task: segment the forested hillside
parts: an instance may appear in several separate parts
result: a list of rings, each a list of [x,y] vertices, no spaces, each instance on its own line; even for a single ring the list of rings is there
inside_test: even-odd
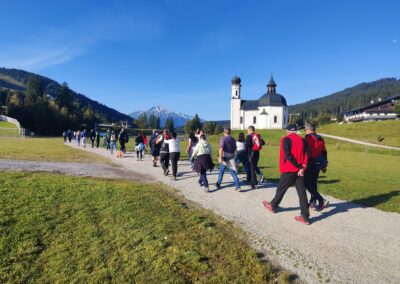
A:
[[[42,76],[21,70],[13,69],[0,68],[0,100],[1,112],[6,114],[19,120],[24,127],[40,134],[59,134],[64,130],[68,128],[92,127],[96,122],[101,123],[127,121],[132,121],[132,118],[87,97],[71,90],[66,83],[60,84],[53,80]]]
[[[344,112],[356,108],[369,104],[371,100],[375,101],[379,98],[383,99],[400,93],[400,79],[392,78],[385,78],[367,83],[362,83],[350,88],[345,89],[327,96],[305,102],[300,104],[294,105],[289,107],[289,110],[292,115],[292,120],[299,119],[305,121],[311,119],[327,117],[336,117],[340,120]],[[300,116],[294,115],[292,114],[300,114]]]

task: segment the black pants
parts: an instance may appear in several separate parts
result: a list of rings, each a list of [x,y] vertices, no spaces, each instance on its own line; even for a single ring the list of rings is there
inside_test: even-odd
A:
[[[323,198],[319,193],[317,189],[317,182],[319,175],[320,170],[319,169],[315,164],[311,164],[307,169],[304,176],[305,185],[307,189],[311,195],[310,203],[316,200],[318,200],[319,204],[323,204],[324,199]]]
[[[298,176],[297,173],[282,173],[279,182],[275,196],[271,202],[272,207],[275,209],[278,207],[284,196],[288,188],[294,184],[296,188],[299,199],[300,207],[301,211],[301,215],[304,219],[308,220],[309,216],[307,197],[306,190],[304,182],[304,177]]]
[[[124,152],[125,153],[126,153],[125,144],[125,142],[120,142],[120,151]]]
[[[94,147],[94,139],[91,139],[91,145],[93,149]]]
[[[143,151],[144,150],[138,150],[136,151],[137,155],[137,159],[138,159],[142,160],[144,156]]]
[[[250,176],[251,180],[250,181],[251,185],[256,185],[258,184],[257,175],[255,174],[261,175],[261,172],[259,168],[258,169],[259,153],[260,155],[259,151],[253,151],[251,156],[249,158]]]
[[[177,166],[180,156],[180,152],[171,152],[170,155],[171,164],[172,168],[172,173],[175,178],[177,174]]]
[[[162,168],[164,172],[164,173],[168,170],[169,166],[170,154],[168,153],[161,153],[160,156],[160,163]]]
[[[100,140],[96,140],[96,148],[99,148]]]

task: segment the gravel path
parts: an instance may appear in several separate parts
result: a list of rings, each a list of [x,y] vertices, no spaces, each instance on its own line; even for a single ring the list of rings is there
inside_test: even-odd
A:
[[[135,172],[137,176],[148,181],[159,181],[177,189],[188,199],[230,220],[248,232],[252,240],[252,245],[264,253],[269,260],[299,275],[301,280],[308,283],[400,283],[400,214],[384,212],[373,208],[364,208],[355,204],[329,197],[330,207],[321,213],[311,212],[312,225],[308,226],[298,223],[293,219],[299,212],[298,199],[294,189],[289,189],[281,205],[284,210],[275,215],[268,212],[262,207],[262,199],[271,200],[275,193],[276,185],[267,183],[256,191],[244,186],[245,192],[236,192],[233,188],[231,178],[226,174],[221,191],[211,187],[213,191],[208,193],[203,192],[197,183],[197,175],[191,171],[187,161],[180,162],[178,171],[179,175],[177,181],[172,181],[167,177],[163,176],[159,167],[153,168],[150,161],[150,157],[146,156],[145,161],[136,161],[133,153],[129,153],[123,159],[112,156],[104,149],[94,149],[88,148],[84,151],[89,151],[110,158],[114,163],[123,167],[130,173]],[[215,170],[209,178],[211,184],[215,183],[217,175]],[[101,176],[105,177],[106,165],[101,171]],[[72,148],[77,146],[69,144]]]
[[[391,146],[388,146],[371,143],[353,139],[349,138],[331,135],[326,134],[317,132],[319,135],[330,138],[334,139],[348,142],[357,144],[375,147],[393,150],[400,150],[400,148]]]
[[[149,176],[142,174],[134,173],[121,166],[90,163],[72,163],[58,162],[36,161],[16,160],[0,159],[0,171],[21,171],[44,172],[59,173],[67,175],[80,176],[95,177],[130,180],[136,181],[149,180]]]

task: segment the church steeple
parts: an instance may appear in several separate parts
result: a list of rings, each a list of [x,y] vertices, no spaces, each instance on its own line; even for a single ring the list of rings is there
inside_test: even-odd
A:
[[[267,88],[267,93],[276,93],[276,87],[277,85],[274,80],[272,74],[271,75],[270,80],[267,86],[268,90]]]

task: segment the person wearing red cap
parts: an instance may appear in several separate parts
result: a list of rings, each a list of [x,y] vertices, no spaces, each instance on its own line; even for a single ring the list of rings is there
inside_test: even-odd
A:
[[[270,203],[266,201],[263,201],[264,207],[271,212],[275,213],[287,190],[291,186],[295,184],[300,203],[301,215],[295,217],[295,220],[308,225],[310,224],[309,213],[306,190],[304,180],[304,173],[308,164],[307,143],[303,138],[296,134],[297,130],[296,125],[288,125],[287,129],[288,133],[286,136],[281,139],[280,146],[280,157],[279,166],[281,175],[275,196]]]

